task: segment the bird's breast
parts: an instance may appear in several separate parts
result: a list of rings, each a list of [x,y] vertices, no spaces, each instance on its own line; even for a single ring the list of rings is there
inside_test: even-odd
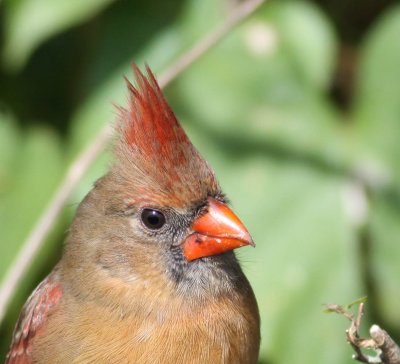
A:
[[[53,339],[51,356],[47,356],[40,347],[49,347],[48,343],[38,342],[36,356],[39,363],[144,363],[244,363],[257,363],[259,340],[259,322],[254,297],[250,297],[233,300],[226,297],[211,299],[195,308],[178,302],[170,301],[168,307],[152,307],[145,315],[144,312],[124,314],[91,304],[76,306],[74,312],[59,311],[48,328]]]

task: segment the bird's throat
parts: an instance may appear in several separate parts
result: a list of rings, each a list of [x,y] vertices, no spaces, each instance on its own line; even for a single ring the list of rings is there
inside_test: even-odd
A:
[[[246,279],[233,252],[228,252],[223,254],[202,258],[189,262],[184,257],[178,246],[177,249],[171,249],[171,253],[166,264],[170,278],[176,286],[176,288],[180,294],[201,297],[206,297],[210,295],[220,295],[225,292],[229,292],[236,289],[242,279]]]

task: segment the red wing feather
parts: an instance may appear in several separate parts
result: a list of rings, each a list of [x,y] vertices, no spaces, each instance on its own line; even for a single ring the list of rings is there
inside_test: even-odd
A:
[[[32,364],[31,352],[32,340],[46,322],[48,316],[58,303],[62,295],[61,285],[58,281],[58,274],[54,270],[50,275],[41,282],[28,299],[22,310],[18,321],[14,330],[12,343],[5,364]]]

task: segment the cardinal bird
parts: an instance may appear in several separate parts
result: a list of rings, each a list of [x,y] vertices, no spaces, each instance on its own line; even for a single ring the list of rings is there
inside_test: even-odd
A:
[[[154,76],[147,66],[146,76],[134,65],[136,87],[128,81],[129,105],[125,108],[118,108],[117,136],[114,145],[114,159],[107,174],[98,180],[78,208],[66,241],[62,259],[32,294],[23,308],[15,329],[10,351],[6,360],[6,364],[27,363],[231,363],[257,363],[260,340],[259,314],[254,294],[233,252],[235,248],[254,244],[250,235],[243,224],[230,208],[211,168],[191,143],[166,101]]]

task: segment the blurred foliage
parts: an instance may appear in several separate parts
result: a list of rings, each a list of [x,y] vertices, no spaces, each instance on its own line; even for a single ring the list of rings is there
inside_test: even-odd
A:
[[[272,0],[166,88],[167,96],[193,141],[214,167],[225,190],[257,242],[257,248],[239,250],[238,254],[256,292],[262,317],[262,363],[351,363],[351,349],[345,344],[344,331],[347,323],[337,317],[323,314],[323,303],[347,303],[362,295],[368,295],[369,318],[389,330],[394,337],[400,338],[400,312],[397,305],[400,295],[397,279],[400,273],[400,42],[400,6],[393,1],[328,1]],[[94,0],[88,1],[4,0],[0,5],[0,278],[4,276],[22,244],[61,181],[70,162],[105,123],[112,121],[115,115],[111,102],[127,103],[123,75],[131,77],[130,62],[149,63],[158,74],[187,48],[221,21],[236,1],[221,0],[129,1]],[[0,331],[0,362],[7,350],[12,329],[21,306],[29,293],[59,259],[65,233],[77,204],[106,169],[109,156],[105,154],[94,164],[78,187],[15,297]]]

